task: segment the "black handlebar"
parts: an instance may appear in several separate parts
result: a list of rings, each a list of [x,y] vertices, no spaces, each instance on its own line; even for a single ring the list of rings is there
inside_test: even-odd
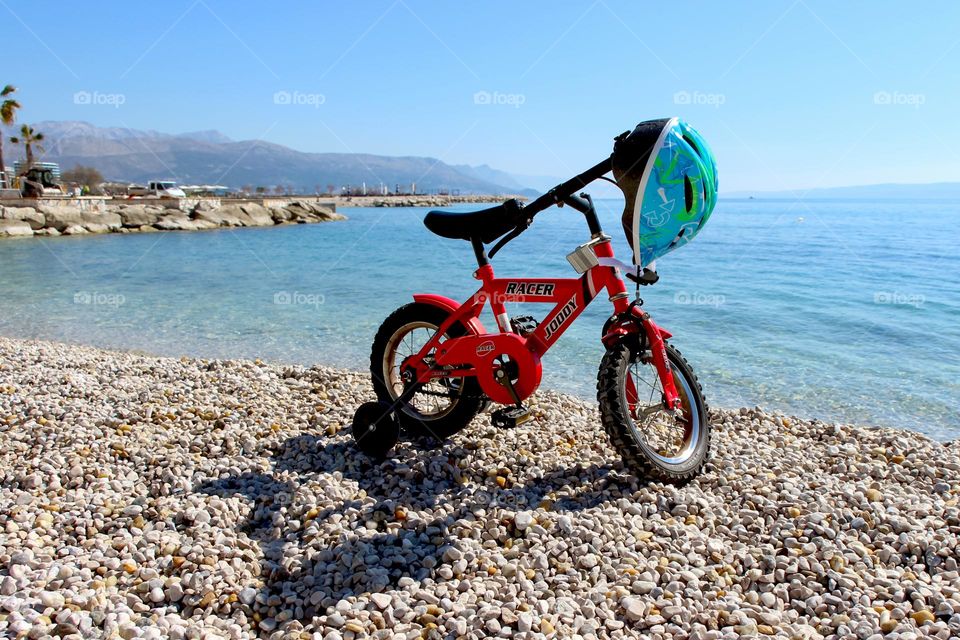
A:
[[[528,228],[536,214],[552,206],[566,204],[586,215],[591,234],[600,233],[600,228],[595,213],[589,213],[594,211],[592,201],[587,193],[577,197],[576,192],[612,170],[612,159],[608,157],[596,165],[576,176],[554,187],[528,204],[522,207],[519,213],[520,219],[514,229],[505,235],[493,246],[488,255],[491,258],[509,242],[517,237]]]
[[[523,208],[524,213],[530,218],[553,205],[561,203],[592,182],[600,178],[612,169],[612,159],[608,157],[593,167],[551,189]]]

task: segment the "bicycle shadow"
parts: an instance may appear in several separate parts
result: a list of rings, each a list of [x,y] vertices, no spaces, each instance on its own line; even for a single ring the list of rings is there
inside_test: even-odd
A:
[[[480,471],[466,476],[455,462],[470,452],[452,442],[430,452],[373,463],[347,441],[328,442],[326,436],[301,435],[288,439],[272,452],[272,472],[243,474],[200,483],[194,490],[226,499],[240,494],[252,502],[248,517],[236,528],[258,543],[263,554],[260,577],[263,585],[253,607],[263,618],[276,616],[293,589],[305,604],[294,613],[302,621],[325,613],[347,596],[394,590],[405,576],[415,580],[436,579],[446,551],[459,537],[449,528],[460,519],[473,517],[479,509],[501,508],[514,511],[539,508],[547,497],[565,491],[571,493],[551,501],[550,511],[576,511],[591,508],[637,490],[641,484],[629,474],[617,474],[613,465],[577,465],[553,470],[532,479],[502,488]],[[319,550],[313,542],[316,533],[298,517],[313,507],[309,487],[338,472],[343,480],[355,481],[362,494],[316,511],[311,520],[321,526],[331,523],[337,530],[337,539]],[[433,510],[442,503],[445,507],[436,518],[426,519],[415,517],[418,512]],[[411,515],[398,523],[400,511]]]

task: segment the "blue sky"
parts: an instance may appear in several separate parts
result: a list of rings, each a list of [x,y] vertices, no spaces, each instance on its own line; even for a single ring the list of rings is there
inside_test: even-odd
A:
[[[9,63],[0,82],[18,85],[22,122],[56,119],[172,132],[217,129],[236,139],[260,138],[307,151],[342,151],[438,157],[449,163],[487,164],[516,173],[567,177],[607,155],[614,135],[646,119],[671,115],[684,116],[707,137],[718,156],[722,190],[789,189],[885,182],[960,181],[960,128],[956,123],[960,94],[960,3],[822,2],[812,0],[714,3],[584,2],[503,2],[467,3],[391,0],[356,3],[232,3],[209,0],[175,0],[155,5],[135,3],[0,2],[0,38]]]

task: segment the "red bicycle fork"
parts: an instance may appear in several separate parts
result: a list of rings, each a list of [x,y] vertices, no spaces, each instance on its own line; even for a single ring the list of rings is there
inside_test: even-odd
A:
[[[671,333],[654,322],[649,314],[635,304],[620,315],[621,319],[607,331],[603,338],[604,345],[610,347],[625,337],[642,331],[646,338],[646,342],[641,342],[641,349],[644,345],[649,348],[652,360],[660,381],[666,407],[672,411],[681,408],[681,402],[675,383],[673,372],[666,351],[666,340],[672,337]],[[632,376],[627,379],[627,401],[633,411],[640,400]]]
[[[648,339],[654,365],[658,373],[664,395],[665,405],[672,410],[678,410],[682,405],[675,384],[673,372],[667,356],[665,338],[672,336],[667,331],[656,325],[648,313],[640,311],[642,324]]]

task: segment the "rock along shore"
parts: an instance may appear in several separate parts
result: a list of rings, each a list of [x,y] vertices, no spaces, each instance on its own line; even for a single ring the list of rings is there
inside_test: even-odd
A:
[[[742,637],[899,639],[960,637],[960,507],[960,443],[939,444],[917,433],[808,421],[752,409],[712,411],[715,440],[713,459],[701,476],[682,488],[647,482],[627,474],[600,428],[595,404],[545,391],[535,396],[536,421],[515,430],[494,430],[485,414],[439,449],[404,441],[386,463],[372,464],[353,448],[348,426],[355,406],[372,396],[366,374],[316,367],[283,367],[254,362],[163,358],[59,344],[0,339],[0,635],[83,638],[483,638],[737,638]]]
[[[155,199],[150,201],[98,199],[55,200],[47,198],[39,201],[24,199],[0,206],[0,237],[17,237],[77,235],[118,232],[187,231],[214,229],[224,227],[252,227],[294,223],[312,223],[346,219],[336,212],[334,203],[311,200],[258,201],[235,201],[224,203],[217,199],[184,201]]]

